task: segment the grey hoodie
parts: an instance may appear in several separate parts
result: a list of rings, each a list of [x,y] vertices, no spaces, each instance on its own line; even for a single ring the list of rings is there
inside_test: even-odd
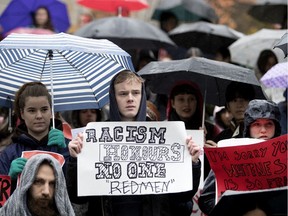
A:
[[[56,159],[51,156],[47,154],[37,154],[29,159],[26,164],[22,172],[20,183],[19,185],[0,210],[0,216],[32,216],[27,206],[27,198],[28,194],[27,193],[34,181],[38,168],[42,163],[45,160],[49,161],[54,168],[54,173],[56,181],[54,198],[57,209],[60,216],[74,216],[75,214],[69,199],[68,194],[66,189],[66,185],[65,178],[63,174],[62,169],[59,163]]]

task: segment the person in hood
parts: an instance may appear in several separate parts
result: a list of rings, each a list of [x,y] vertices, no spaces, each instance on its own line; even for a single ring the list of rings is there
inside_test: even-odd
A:
[[[19,185],[0,210],[0,215],[3,216],[67,216],[75,216],[74,212],[68,196],[65,179],[60,163],[53,157],[48,154],[36,154],[28,160],[22,172]]]
[[[28,151],[37,150],[54,152],[63,155],[66,160],[69,158],[69,152],[66,143],[68,144],[69,140],[65,139],[62,130],[62,122],[55,119],[56,128],[51,130],[52,124],[52,107],[51,97],[45,85],[40,82],[30,82],[24,84],[15,95],[14,108],[15,115],[20,119],[20,123],[17,127],[12,137],[12,143],[7,146],[0,155],[0,175],[9,175],[12,180],[12,190],[15,189],[17,177],[22,171],[27,160],[21,157],[23,151]],[[63,168],[65,169],[65,164]]]
[[[172,194],[151,195],[121,196],[101,196],[79,197],[77,195],[77,155],[80,153],[83,146],[83,134],[79,134],[77,138],[71,141],[68,145],[71,157],[68,163],[67,176],[67,186],[69,195],[72,203],[83,204],[88,202],[88,210],[87,215],[132,216],[142,216],[163,215],[172,216],[183,215],[181,212],[187,201],[192,199],[194,191]],[[146,110],[146,99],[144,81],[140,76],[133,72],[125,70],[115,75],[111,81],[109,93],[110,105],[109,103],[110,121],[120,121],[144,121],[148,120]],[[200,169],[199,157],[200,153],[200,146],[194,143],[191,137],[186,139],[188,149],[192,157],[192,161],[195,165],[195,168],[193,165],[193,187],[197,192],[200,176],[200,172],[196,169]]]
[[[280,112],[277,104],[271,101],[255,99],[250,101],[244,114],[244,122],[243,137],[260,139],[267,140],[274,138],[281,135],[280,117]],[[211,170],[205,182],[204,186],[203,191],[199,198],[199,206],[202,212],[208,215],[211,212],[215,205],[215,176],[213,171]]]
[[[281,116],[279,108],[277,104],[271,101],[255,99],[255,100],[250,101],[244,115],[244,131],[243,133],[244,137],[247,137],[268,140],[277,137],[281,135],[281,128],[280,124]]]

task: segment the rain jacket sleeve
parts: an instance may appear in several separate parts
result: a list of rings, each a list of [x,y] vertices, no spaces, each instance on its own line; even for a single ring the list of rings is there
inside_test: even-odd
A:
[[[215,184],[215,175],[213,171],[211,170],[205,181],[204,185],[203,190],[199,198],[198,203],[200,210],[204,213],[208,215],[211,212],[215,205],[215,189],[216,191]]]

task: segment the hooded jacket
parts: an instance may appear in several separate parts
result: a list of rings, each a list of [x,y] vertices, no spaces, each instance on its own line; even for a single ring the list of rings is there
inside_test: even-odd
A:
[[[68,161],[67,186],[71,202],[82,204],[88,202],[88,211],[87,215],[100,216],[167,216],[176,216],[180,215],[183,216],[190,215],[192,210],[187,206],[187,202],[191,201],[194,194],[197,192],[199,184],[201,171],[200,172],[201,163],[193,166],[193,190],[187,192],[172,194],[146,195],[136,195],[132,196],[128,195],[122,196],[102,196],[80,197],[77,196],[77,160],[72,158]],[[110,105],[110,121],[121,121],[121,117],[115,96],[114,84],[115,80],[115,76],[111,81],[109,93]],[[135,121],[146,121],[146,97],[144,84],[142,84],[142,97],[138,113]]]
[[[56,146],[47,146],[48,140],[48,134],[43,138],[39,141],[30,135],[29,135],[25,124],[24,123],[19,125],[16,129],[15,134],[12,138],[12,143],[6,147],[0,155],[0,174],[4,175],[8,175],[10,168],[11,162],[15,159],[21,157],[23,151],[30,151],[34,150],[49,151],[53,152],[58,153],[64,156],[65,160],[66,161],[67,161],[69,157],[70,157],[69,152],[67,147],[63,148],[60,148]],[[60,120],[58,120],[54,119],[58,129],[62,129],[62,124]],[[66,171],[66,163],[65,163],[63,167],[64,174]],[[67,145],[69,141],[69,140],[65,139]]]
[[[255,100],[250,101],[244,115],[244,134],[243,132],[244,137],[250,137],[250,126],[255,120],[263,118],[273,120],[273,121],[275,125],[275,133],[273,138],[274,138],[281,135],[281,130],[280,121],[281,117],[279,108],[277,104],[271,101],[255,99]]]
[[[118,107],[115,95],[115,92],[114,83],[117,76],[117,75],[112,78],[109,91],[109,101],[110,105],[109,114],[109,120],[112,121],[122,121],[121,118],[120,112]],[[137,115],[135,121],[146,121],[146,98],[145,87],[143,83],[142,85],[141,91],[142,95],[139,110]],[[136,75],[138,76],[137,73]]]
[[[51,156],[47,154],[39,154],[30,158],[27,162],[24,168],[21,176],[19,185],[11,196],[6,202],[2,208],[0,208],[0,216],[31,216],[27,204],[27,199],[28,193],[27,195],[29,189],[33,183],[39,167],[43,161],[47,160],[51,164],[53,168],[56,182],[55,185],[54,198],[57,210],[59,216],[75,216],[74,211],[70,202],[66,188],[65,178],[63,174],[62,169],[59,163],[56,159]]]

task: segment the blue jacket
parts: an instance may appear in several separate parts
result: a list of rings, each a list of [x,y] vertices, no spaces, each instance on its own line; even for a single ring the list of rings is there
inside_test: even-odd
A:
[[[15,134],[12,139],[12,143],[6,147],[0,155],[0,175],[8,175],[10,168],[11,162],[15,159],[21,157],[23,151],[39,150],[44,151],[48,151],[58,153],[64,156],[65,160],[66,161],[67,161],[69,157],[70,157],[68,148],[60,148],[56,146],[47,146],[48,138],[48,133],[43,139],[39,141],[34,138],[30,135],[28,133],[25,124],[20,124],[22,125],[19,125],[15,132]],[[57,122],[58,124],[58,129],[62,127],[62,126],[61,122]],[[66,167],[66,163],[65,163],[63,167],[63,170],[65,174]],[[67,138],[66,142],[67,146],[69,141]]]

